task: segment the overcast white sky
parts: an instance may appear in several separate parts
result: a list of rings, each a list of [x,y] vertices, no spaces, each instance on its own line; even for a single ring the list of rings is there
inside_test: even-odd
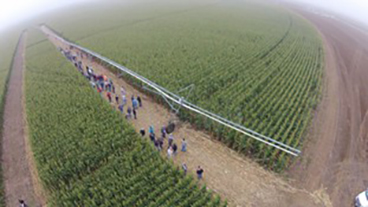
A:
[[[298,2],[298,1],[321,7],[344,14],[355,19],[359,20],[368,24],[368,0],[287,0],[294,2]]]
[[[88,1],[86,0],[0,0],[0,31],[8,26],[36,15],[46,11],[76,3],[83,1]]]
[[[8,26],[25,19],[43,12],[49,10],[75,3],[89,0],[0,0],[0,30]],[[290,1],[300,1],[316,5],[342,13],[346,14],[354,18],[359,19],[364,22],[368,23],[368,0],[287,0]]]

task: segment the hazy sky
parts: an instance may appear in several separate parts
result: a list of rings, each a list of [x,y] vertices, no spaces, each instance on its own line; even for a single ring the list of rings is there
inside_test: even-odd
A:
[[[6,27],[15,23],[36,15],[40,13],[60,7],[79,2],[88,0],[0,0],[0,30],[6,28]]]
[[[299,1],[325,8],[340,13],[342,13],[355,19],[357,19],[368,24],[368,0],[289,0],[287,1],[297,2]]]
[[[89,0],[0,0],[0,30],[10,25],[38,14],[43,12],[49,10],[75,3]],[[329,9],[342,13],[346,14],[352,17],[368,23],[368,0],[286,0],[289,1],[300,1],[320,6]]]

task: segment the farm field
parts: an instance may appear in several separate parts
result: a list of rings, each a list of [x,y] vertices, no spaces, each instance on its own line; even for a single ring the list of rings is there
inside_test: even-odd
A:
[[[111,1],[89,1],[33,18],[0,34],[0,108],[2,168],[0,182],[0,206],[15,206],[24,198],[29,206],[130,206],[265,206],[340,207],[351,206],[356,195],[365,190],[368,182],[367,166],[368,150],[368,45],[368,34],[362,25],[337,14],[313,9],[306,5],[289,5],[274,1],[238,0],[192,0],[176,2],[163,0]],[[105,63],[88,57],[80,58],[84,67],[91,66],[97,74],[103,74],[112,79],[116,88],[125,87],[127,96],[141,95],[144,105],[138,111],[138,119],[126,121],[118,111],[117,103],[108,103],[105,91],[99,94],[55,48],[62,47],[73,52],[81,52],[76,48],[69,48],[68,43],[52,38],[53,34],[43,24],[65,38],[115,61],[148,78],[201,107],[301,150],[300,156],[296,158],[181,108],[179,115],[172,115],[163,99],[144,89],[142,84]],[[156,131],[173,119],[177,124],[173,135],[178,146],[184,137],[188,144],[188,152],[180,152],[169,161],[166,151],[158,152],[148,141],[136,133],[153,125]],[[195,168],[200,165],[205,171],[203,179],[199,181],[195,178]],[[188,167],[187,177],[180,169],[184,162]],[[188,86],[195,86],[192,92],[181,90]],[[42,28],[48,38],[36,30]],[[23,36],[19,39],[21,31],[26,28]]]
[[[94,10],[92,4],[81,12],[72,12],[61,20],[51,19],[45,23],[67,38],[99,53],[131,69],[165,87],[174,93],[187,86],[194,84],[195,88],[188,98],[189,101],[226,118],[279,141],[297,148],[301,148],[303,136],[312,117],[312,112],[317,105],[321,88],[324,54],[320,37],[312,26],[302,18],[277,5],[256,3],[254,1],[236,2],[211,1],[204,3],[195,3],[181,6],[160,7],[160,1],[153,1],[146,4],[120,5],[124,12],[120,12],[117,5],[108,13],[95,10],[91,16],[85,15]],[[213,132],[217,138],[230,147],[254,158],[267,167],[276,171],[282,171],[291,161],[290,156],[247,137],[192,114],[182,111],[179,117],[194,124],[199,128]],[[108,24],[96,24],[97,19],[103,15]]]
[[[247,206],[251,205],[260,206],[267,206],[271,205],[284,206],[293,206],[297,204],[303,203],[307,206],[322,206],[320,193],[312,194],[293,186],[281,177],[260,167],[257,163],[232,150],[222,143],[218,141],[212,140],[209,134],[196,128],[188,123],[179,122],[173,134],[175,143],[181,142],[180,138],[185,138],[189,147],[187,153],[179,152],[173,159],[175,165],[181,167],[182,163],[186,163],[188,169],[194,169],[199,165],[205,169],[205,175],[203,180],[209,188],[228,200],[228,206]],[[116,88],[124,87],[126,91],[126,96],[139,95],[143,101],[143,107],[139,108],[137,118],[129,120],[137,132],[143,128],[148,129],[151,125],[155,129],[159,129],[173,119],[173,116],[165,106],[155,102],[153,98],[136,88],[117,74],[112,71],[102,63],[97,62],[83,55],[83,58],[76,58],[81,61],[84,66],[91,66],[96,74],[103,74],[112,79]],[[69,48],[68,44],[64,42],[54,38],[55,34],[43,27],[43,32],[48,35],[50,40],[58,48]],[[112,101],[111,105],[119,112],[118,105]],[[166,158],[167,154],[166,151],[161,151],[161,155]],[[71,53],[79,53],[78,49],[72,49]],[[107,102],[108,100],[107,93],[102,93]],[[166,142],[162,148],[166,148]]]
[[[92,89],[89,84],[65,58],[55,48],[48,40],[28,48],[26,55],[26,104],[29,135],[39,175],[48,197],[48,206],[211,206],[226,206],[225,202],[220,201],[219,197],[207,190],[205,185],[200,185],[190,176],[184,176],[183,172],[178,170],[169,162],[163,159],[155,149],[145,140],[140,138],[129,123],[118,113],[111,109],[111,106]],[[40,39],[37,34],[30,37]]]

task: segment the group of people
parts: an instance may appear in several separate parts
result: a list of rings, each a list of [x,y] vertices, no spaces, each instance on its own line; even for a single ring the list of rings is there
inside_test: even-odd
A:
[[[161,127],[161,136],[157,138],[154,129],[154,128],[151,124],[148,129],[148,135],[151,141],[154,145],[155,147],[158,151],[162,151],[163,150],[164,140],[168,136],[168,139],[167,144],[168,142],[167,151],[167,157],[170,159],[177,155],[178,151],[178,147],[176,143],[174,141],[174,137],[172,133],[167,136],[167,131],[166,130],[166,126]],[[204,171],[199,165],[196,171],[196,172],[198,179],[202,179]],[[187,150],[187,143],[184,137],[181,142],[181,152],[186,152]],[[186,164],[182,162],[182,168],[185,174],[187,173],[188,168]],[[140,131],[141,136],[143,137],[147,134],[144,128],[141,128]]]
[[[108,78],[104,75],[98,75],[94,73],[92,67],[86,66],[86,72],[84,72],[81,61],[78,62],[75,55],[72,55],[69,51],[63,54],[65,54],[69,60],[73,61],[76,67],[81,73],[84,76],[89,80],[93,88],[95,88],[102,96],[102,92],[106,91],[106,96],[110,103],[113,103],[113,94],[115,97],[115,101],[118,106],[119,111],[124,114],[124,108],[127,104],[126,92],[123,86],[120,90],[121,102],[118,94],[116,93],[115,86],[111,78]],[[150,139],[158,151],[163,151],[164,139],[168,136],[167,157],[170,159],[177,155],[178,151],[178,146],[174,141],[174,137],[172,133],[168,135],[167,130],[165,125],[161,129],[161,136],[157,138],[152,125],[148,129]],[[140,96],[136,96],[132,95],[131,100],[132,105],[127,107],[126,114],[125,116],[127,120],[132,118],[137,119],[137,112],[138,108],[142,107],[142,100]],[[202,179],[204,171],[200,166],[197,166],[196,172],[198,179]],[[181,151],[186,153],[187,149],[187,143],[184,137],[181,142]],[[186,164],[182,162],[182,169],[186,175],[188,168]],[[146,133],[144,128],[141,127],[140,134],[144,137]]]
[[[142,107],[142,101],[140,97],[140,96],[135,97],[133,94],[131,97],[132,107],[128,107],[127,110],[126,118],[128,119],[132,118],[132,113],[135,120],[136,118],[137,120],[137,111],[139,107]],[[125,92],[124,88],[121,88],[121,91],[123,99],[124,99],[122,104],[120,105],[119,106],[119,110],[123,113],[124,108],[123,110],[125,104],[126,104]]]
[[[102,92],[106,91],[106,96],[109,102],[113,104],[113,98],[115,98],[115,101],[118,106],[119,111],[124,114],[124,108],[127,104],[126,92],[123,86],[120,90],[121,96],[121,100],[119,97],[118,93],[116,93],[116,89],[112,79],[108,78],[104,75],[99,75],[95,74],[92,68],[88,66],[86,66],[86,72],[82,71],[82,73],[90,82],[93,88],[96,88],[97,92],[99,92],[102,97]],[[142,100],[140,96],[135,97],[133,94],[131,97],[132,107],[128,106],[127,108],[125,117],[128,119],[132,118],[137,119],[137,111],[139,107],[142,107]],[[78,70],[79,68],[78,63],[77,66]]]

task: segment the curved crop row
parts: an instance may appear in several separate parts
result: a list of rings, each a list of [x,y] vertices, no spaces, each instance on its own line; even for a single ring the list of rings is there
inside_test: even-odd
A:
[[[207,190],[205,186],[199,186],[191,176],[186,176],[171,163],[161,157],[159,153],[145,140],[140,138],[128,122],[118,113],[90,87],[89,83],[83,78],[49,42],[43,42],[27,49],[26,90],[26,107],[31,143],[40,178],[48,194],[49,206],[140,206],[144,207],[195,206],[205,207],[226,206],[226,202],[221,202],[219,197]]]
[[[78,41],[79,32],[72,32],[73,25],[64,28],[54,21],[51,25],[58,31],[68,30],[66,37],[115,61],[135,71],[175,93],[184,87],[194,83],[195,88],[187,100],[192,103],[251,129],[297,148],[301,147],[303,135],[311,118],[311,112],[315,109],[320,93],[324,59],[321,41],[317,33],[311,25],[303,19],[277,6],[251,2],[219,2],[211,6],[160,18],[127,26],[110,31],[101,32]],[[281,152],[192,113],[181,111],[180,117],[196,125],[196,127],[210,131],[219,139],[234,149],[254,157],[266,166],[278,171],[283,169],[292,161]],[[113,17],[125,19],[125,14]],[[152,9],[151,14],[155,15],[158,10]],[[136,81],[128,78],[129,81]]]

